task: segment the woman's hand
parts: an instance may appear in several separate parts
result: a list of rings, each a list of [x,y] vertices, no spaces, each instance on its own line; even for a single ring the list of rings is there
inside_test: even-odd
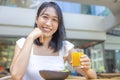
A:
[[[90,59],[87,55],[83,54],[85,55],[82,55],[80,59],[81,65],[79,66],[74,67],[73,65],[73,68],[80,74],[81,74],[87,78],[92,79],[98,78],[97,77],[97,73],[96,75],[95,69],[94,71],[91,67],[91,63]],[[72,54],[73,50],[72,49],[68,52],[70,53],[67,58],[68,62],[72,65]]]
[[[83,57],[82,55],[80,59],[81,63],[81,66],[80,66],[83,71],[87,71],[87,70],[91,69],[91,63],[90,59],[87,55],[83,55]]]
[[[38,28],[35,28],[29,35],[28,37],[32,38],[33,40],[37,38],[40,38],[41,44],[43,41],[43,35],[42,31]]]
[[[87,55],[83,55],[84,56],[81,56],[80,60],[81,62],[81,66],[79,66],[75,68],[76,70],[87,78],[92,79],[97,78],[96,72],[92,69],[91,68],[91,63],[90,59]]]

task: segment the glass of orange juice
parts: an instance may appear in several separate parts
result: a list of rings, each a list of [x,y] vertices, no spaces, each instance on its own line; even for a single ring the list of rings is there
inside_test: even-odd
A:
[[[72,54],[72,65],[73,67],[77,67],[81,65],[81,63],[80,59],[83,54],[84,56],[84,50],[82,49],[80,49],[76,48],[78,49],[73,49]]]

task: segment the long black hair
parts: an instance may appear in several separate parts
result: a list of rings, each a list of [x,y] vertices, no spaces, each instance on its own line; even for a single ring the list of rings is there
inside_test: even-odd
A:
[[[63,41],[65,37],[65,29],[63,19],[63,15],[61,10],[57,3],[53,2],[44,2],[44,4],[43,2],[39,8],[38,7],[37,18],[41,13],[44,8],[45,10],[49,7],[53,7],[56,11],[58,16],[58,27],[57,31],[53,34],[52,38],[49,44],[49,47],[53,49],[55,53],[56,52],[59,51],[62,47]],[[39,38],[38,38],[34,40],[34,43],[39,46],[42,46],[42,42],[41,44]],[[38,26],[37,25],[35,22],[34,28]],[[45,12],[44,10],[42,14]]]

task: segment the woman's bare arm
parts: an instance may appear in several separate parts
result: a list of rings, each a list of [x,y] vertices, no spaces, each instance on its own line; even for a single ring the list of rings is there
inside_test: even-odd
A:
[[[33,42],[33,39],[32,39],[28,37],[27,39],[26,37],[26,40],[23,46],[23,48],[19,48],[17,44],[16,43],[15,49],[14,56],[10,69],[12,77],[14,80],[22,80],[23,77],[25,72],[26,72],[26,70],[28,63],[31,50]]]
[[[40,29],[39,28],[35,28],[28,36],[26,39],[22,48],[19,48],[17,44],[16,43],[15,49],[14,56],[10,69],[12,77],[14,80],[22,80],[23,77],[26,71],[28,64],[31,51],[31,50],[33,43],[34,39],[38,38],[38,36],[41,40],[42,43],[43,41],[43,35]]]
[[[73,69],[77,70],[76,71],[84,76],[88,79],[96,79],[97,77],[96,72],[92,69],[91,68],[87,70],[82,69],[78,67],[77,67]]]

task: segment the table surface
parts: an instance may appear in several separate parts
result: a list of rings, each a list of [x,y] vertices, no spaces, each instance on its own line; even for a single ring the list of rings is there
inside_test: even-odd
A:
[[[86,79],[85,77],[75,76],[70,76],[66,79],[64,80],[120,80],[120,78],[108,79]],[[0,78],[0,80],[2,79],[3,80],[12,80],[11,77],[12,76],[5,76],[7,77]]]
[[[86,79],[85,77],[75,76],[70,76],[66,79],[64,80],[120,80],[120,78],[118,79],[119,78],[115,78],[107,79],[108,78],[100,79]]]
[[[100,76],[120,76],[120,73],[99,73],[101,74],[97,74]]]
[[[86,79],[85,77],[77,76],[67,76],[69,77],[64,80],[120,80],[120,76],[115,78],[110,78],[112,79],[108,78],[110,79],[105,78],[97,79]],[[3,78],[8,78],[9,77],[10,78],[12,77],[8,76]],[[9,80],[7,79],[6,79],[4,80]],[[117,74],[116,73],[116,75],[117,75]],[[11,80],[12,80],[13,79],[11,79]]]

